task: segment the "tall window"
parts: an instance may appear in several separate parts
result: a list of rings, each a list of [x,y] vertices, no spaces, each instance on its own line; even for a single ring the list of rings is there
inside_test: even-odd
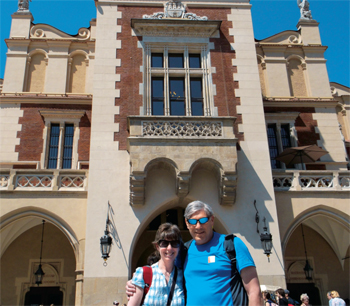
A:
[[[198,116],[210,115],[210,95],[209,91],[210,77],[210,70],[207,66],[207,52],[205,47],[199,47],[193,50],[186,47],[172,47],[154,48],[148,45],[146,55],[146,61],[148,68],[145,77],[147,101],[146,102],[148,115]]]
[[[275,160],[275,156],[276,157],[286,149],[292,146],[291,142],[290,131],[290,124],[280,124],[278,127],[277,124],[268,124],[267,127],[268,142],[269,146],[271,165],[273,169],[283,168],[281,162]],[[285,165],[289,168],[294,168],[294,165]]]
[[[55,123],[51,124],[48,153],[47,169],[55,169],[59,168],[64,169],[71,169],[72,167],[73,138],[74,136],[74,124],[65,124],[62,134],[61,133],[60,125]]]

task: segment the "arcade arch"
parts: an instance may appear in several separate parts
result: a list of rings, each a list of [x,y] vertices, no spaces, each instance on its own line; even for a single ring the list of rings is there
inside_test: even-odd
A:
[[[81,288],[82,272],[79,253],[80,246],[73,231],[59,219],[47,213],[32,210],[30,211],[24,211],[5,217],[1,223],[1,234],[4,244],[1,250],[1,278],[2,282],[1,291],[1,304],[16,305],[24,305],[25,301],[30,301],[33,305],[33,299],[40,299],[36,303],[41,304],[46,303],[49,296],[55,296],[56,299],[49,302],[55,304],[61,299],[61,305],[79,305],[81,293]],[[42,267],[45,274],[40,289],[36,289],[34,274],[38,267],[39,261],[41,236],[42,230],[42,220],[45,220],[43,251],[42,256]]]
[[[349,298],[349,293],[348,288],[350,277],[349,253],[350,245],[348,238],[350,233],[349,219],[341,212],[335,209],[319,205],[320,206],[305,211],[295,218],[293,222],[289,227],[282,241],[287,286],[291,293],[291,296],[297,297],[308,288],[310,297],[311,304],[327,304],[326,292],[335,288],[339,291],[344,298]],[[303,231],[308,260],[313,270],[313,278],[311,282],[306,280],[303,268],[306,262],[303,238]]]

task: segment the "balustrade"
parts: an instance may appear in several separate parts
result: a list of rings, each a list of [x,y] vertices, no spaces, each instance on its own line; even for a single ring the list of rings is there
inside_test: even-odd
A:
[[[296,191],[313,191],[342,190],[350,190],[350,171],[307,171],[287,170],[283,171],[273,171],[273,185],[276,191],[285,191],[289,190]]]
[[[11,190],[22,191],[87,191],[87,178],[88,170],[24,170],[6,169],[2,169],[0,173],[0,191],[13,191]]]

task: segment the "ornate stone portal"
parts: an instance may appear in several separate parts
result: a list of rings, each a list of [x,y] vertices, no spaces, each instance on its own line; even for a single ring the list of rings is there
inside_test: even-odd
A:
[[[191,13],[185,13],[186,11],[185,5],[180,2],[182,1],[171,0],[165,4],[164,11],[165,12],[159,12],[155,13],[152,15],[143,15],[143,19],[157,19],[172,18],[176,18],[194,20],[208,20],[207,16],[200,17],[195,14]]]

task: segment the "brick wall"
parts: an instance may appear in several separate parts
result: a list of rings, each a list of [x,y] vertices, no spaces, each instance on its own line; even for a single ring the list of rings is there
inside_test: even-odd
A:
[[[69,105],[60,105],[28,104],[22,104],[21,109],[23,112],[23,117],[19,118],[19,122],[22,126],[21,131],[16,135],[20,140],[20,144],[16,146],[15,151],[18,152],[18,161],[40,161],[41,155],[44,149],[43,146],[43,130],[45,126],[44,120],[39,112],[42,110],[86,110],[86,114],[82,117],[79,125],[80,129],[80,137],[78,145],[79,160],[89,160],[90,137],[91,117],[91,106]]]
[[[163,7],[140,7],[118,6],[118,10],[122,13],[122,18],[118,20],[118,25],[121,25],[122,31],[118,35],[117,39],[121,41],[122,48],[117,50],[117,58],[121,60],[121,67],[116,67],[116,73],[121,75],[121,81],[116,83],[116,89],[120,89],[120,98],[115,98],[115,104],[120,107],[120,114],[115,116],[115,122],[119,124],[119,132],[115,134],[114,140],[119,142],[119,149],[126,150],[126,141],[128,136],[127,125],[127,116],[132,115],[140,115],[139,110],[143,103],[143,97],[139,93],[139,84],[143,82],[143,75],[139,67],[143,65],[143,54],[142,49],[138,48],[137,44],[143,37],[131,36],[131,18],[142,18],[143,14],[150,15],[156,12],[162,11]],[[233,82],[233,74],[238,70],[232,66],[232,60],[235,54],[230,45],[233,41],[233,37],[229,35],[229,28],[232,27],[232,22],[227,21],[227,15],[231,13],[231,9],[195,8],[188,8],[187,12],[195,13],[199,16],[207,16],[209,20],[222,20],[219,38],[211,38],[210,42],[214,43],[215,48],[210,51],[212,67],[216,67],[216,72],[212,76],[214,85],[216,85],[216,95],[214,98],[215,107],[217,107],[219,116],[236,116],[237,120],[234,129],[236,136],[238,136],[238,124],[242,121],[241,116],[237,115],[236,107],[239,103],[239,99],[235,97],[234,89],[238,88],[238,82]],[[240,140],[244,136],[240,133]]]

